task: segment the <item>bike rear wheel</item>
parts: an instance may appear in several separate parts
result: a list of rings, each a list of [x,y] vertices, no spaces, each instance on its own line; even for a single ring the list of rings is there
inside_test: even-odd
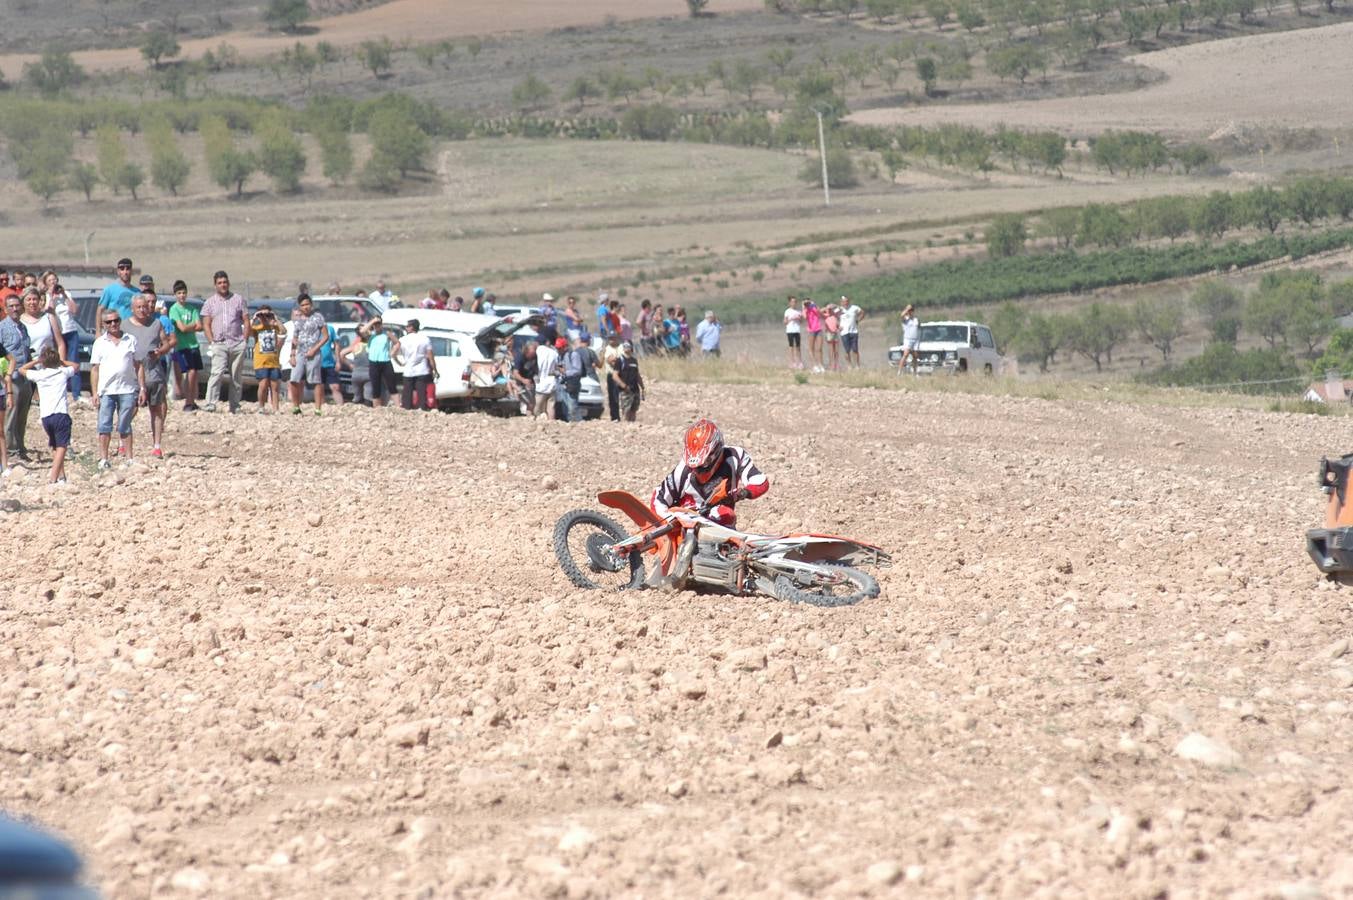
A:
[[[853,605],[865,599],[878,597],[880,590],[877,580],[867,573],[847,566],[827,563],[813,565],[814,572],[806,572],[800,567],[793,576],[785,573],[777,573],[774,578],[774,594],[778,599],[822,607],[835,607]]]
[[[628,536],[623,527],[608,517],[590,510],[576,510],[566,514],[557,521],[553,534],[554,548],[559,564],[572,583],[579,587],[594,590],[621,590],[638,587],[643,580],[643,566],[640,553],[635,551],[618,558],[610,549]]]

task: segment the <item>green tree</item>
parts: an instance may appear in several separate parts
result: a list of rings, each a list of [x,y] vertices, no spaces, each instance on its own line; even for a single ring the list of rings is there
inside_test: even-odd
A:
[[[1326,291],[1326,299],[1328,312],[1333,317],[1343,317],[1353,312],[1353,280],[1347,280],[1329,285]]]
[[[1317,177],[1309,176],[1294,180],[1283,192],[1285,204],[1292,214],[1308,226],[1327,215],[1327,207],[1324,180]]]
[[[1093,302],[1076,317],[1068,342],[1071,349],[1093,362],[1097,372],[1102,371],[1103,362],[1112,363],[1112,352],[1131,331],[1131,317],[1127,311],[1119,307]]]
[[[1017,43],[1004,45],[991,49],[987,55],[987,65],[989,70],[1003,80],[1013,77],[1022,85],[1026,82],[1028,76],[1034,71],[1042,71],[1047,69],[1047,60],[1042,50],[1030,43]]]
[[[209,175],[216,184],[228,190],[233,187],[237,197],[242,195],[244,184],[257,168],[257,161],[252,153],[237,148],[229,126],[224,119],[216,116],[204,116],[199,127],[203,140]]]
[[[126,163],[119,175],[119,183],[130,191],[133,201],[138,199],[137,190],[145,181],[145,170],[137,163]]]
[[[695,18],[705,15],[704,11],[708,4],[709,0],[685,0],[687,5],[690,17]]]
[[[599,85],[591,78],[585,75],[579,75],[573,79],[563,93],[562,98],[565,102],[576,102],[580,111],[588,101],[602,96],[602,91]]]
[[[77,190],[83,193],[87,202],[92,200],[92,191],[99,182],[98,172],[94,165],[86,162],[73,161],[70,167],[68,182],[72,190]]]
[[[1192,226],[1194,231],[1201,236],[1212,236],[1220,239],[1227,230],[1235,226],[1238,218],[1236,205],[1230,194],[1222,191],[1213,191],[1194,206]]]
[[[677,129],[679,122],[679,117],[675,109],[662,105],[640,105],[627,110],[621,121],[621,133],[629,137],[640,140],[659,141],[667,140]]]
[[[1081,210],[1077,241],[1081,245],[1092,244],[1102,247],[1118,247],[1129,243],[1131,239],[1130,225],[1119,209],[1112,205],[1091,203],[1084,206]]]
[[[256,131],[260,143],[256,156],[259,169],[271,179],[276,190],[283,193],[294,193],[300,189],[300,179],[305,170],[307,162],[303,147],[279,110],[265,114]]]
[[[179,43],[172,32],[161,30],[155,30],[146,33],[141,42],[140,52],[151,68],[159,69],[164,59],[178,56],[181,50]]]
[[[431,146],[430,139],[407,110],[396,107],[384,107],[374,112],[368,123],[367,131],[371,144],[373,157],[378,157],[396,171],[402,180],[410,171],[423,169]]]
[[[1183,197],[1159,197],[1142,201],[1138,204],[1145,233],[1154,238],[1166,238],[1172,242],[1178,238],[1187,234],[1191,226],[1191,200]]]
[[[935,83],[937,78],[937,66],[935,60],[929,57],[923,57],[915,60],[917,78],[923,82],[925,96],[933,96]]]
[[[766,60],[776,71],[780,77],[787,76],[795,55],[793,48],[788,46],[774,47],[766,52]],[[891,3],[891,0],[875,0],[875,2]]]
[[[380,78],[391,71],[393,58],[393,47],[388,37],[383,37],[378,40],[365,40],[358,46],[357,55],[363,66],[372,72],[373,77]]]
[[[1332,333],[1323,354],[1312,364],[1311,371],[1314,377],[1323,378],[1326,372],[1333,371],[1343,374],[1353,372],[1353,329],[1339,328]]]
[[[1316,348],[1332,328],[1323,285],[1319,276],[1306,271],[1267,272],[1255,293],[1245,306],[1244,319],[1247,328],[1260,336],[1273,348],[1280,342],[1285,346],[1290,343],[1305,347],[1306,355],[1314,357]]]
[[[23,69],[23,80],[33,87],[44,97],[50,99],[79,84],[85,79],[84,70],[77,64],[69,51],[53,48],[45,50],[38,62],[26,63]]]
[[[998,347],[1008,350],[1013,346],[1024,327],[1029,317],[1027,311],[1010,301],[1005,301],[989,319],[989,324]]]
[[[828,179],[831,188],[845,188],[857,186],[859,182],[853,159],[848,151],[839,147],[828,147],[827,158]],[[820,158],[814,157],[805,161],[799,176],[805,183],[819,187],[822,185],[822,168]]]
[[[101,179],[117,195],[123,185],[123,174],[128,162],[127,152],[120,133],[115,125],[106,124],[99,127],[96,132],[96,156]]]
[[[998,258],[1018,255],[1024,251],[1024,246],[1028,236],[1024,216],[1017,214],[1003,214],[995,216],[985,233],[985,240],[989,255]]]
[[[515,85],[512,90],[511,98],[513,106],[517,109],[523,111],[531,111],[539,109],[546,105],[552,97],[552,91],[548,85],[534,74],[529,74],[527,78]]]
[[[1056,354],[1065,344],[1071,330],[1069,321],[1065,316],[1031,313],[1013,338],[1013,346],[1021,362],[1036,362],[1041,373],[1046,373],[1050,364],[1055,360]]]
[[[1238,216],[1244,222],[1267,230],[1270,234],[1275,233],[1282,223],[1285,213],[1285,204],[1279,192],[1268,186],[1260,186],[1244,193],[1238,199]]]
[[[332,124],[315,130],[314,136],[320,147],[324,175],[334,184],[343,183],[350,177],[354,166],[353,150],[349,134],[345,129]]]
[[[57,117],[36,113],[27,122],[28,130],[21,136],[12,136],[9,142],[9,151],[19,175],[29,189],[47,203],[68,184],[67,173],[70,169],[74,144],[73,137],[67,124]]]
[[[177,196],[179,190],[186,182],[192,168],[185,154],[181,150],[167,121],[162,120],[147,130],[147,137],[151,158],[150,174],[152,182],[157,188]]]
[[[1219,280],[1214,279],[1201,283],[1190,296],[1189,303],[1198,312],[1209,332],[1213,342],[1235,345],[1239,334],[1242,316],[1243,302],[1240,294],[1235,288]]]
[[[1055,238],[1059,248],[1065,249],[1071,247],[1080,229],[1081,211],[1074,207],[1063,207],[1049,210],[1042,215],[1042,230],[1044,234]]]
[[[1132,307],[1133,322],[1140,337],[1162,353],[1163,364],[1169,364],[1174,342],[1182,335],[1185,321],[1183,306],[1175,300],[1163,297],[1141,298]]]
[[[263,16],[263,20],[271,29],[291,33],[297,32],[303,23],[310,18],[310,10],[307,0],[270,0]]]

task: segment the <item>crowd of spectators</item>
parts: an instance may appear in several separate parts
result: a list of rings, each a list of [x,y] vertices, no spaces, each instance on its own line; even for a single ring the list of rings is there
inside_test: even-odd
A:
[[[799,298],[790,294],[783,316],[784,327],[787,340],[787,358],[790,369],[804,369],[810,367],[814,374],[860,367],[859,342],[859,326],[865,315],[865,311],[843,294],[838,302],[832,302],[820,307],[809,297]],[[804,356],[803,337],[807,333],[807,360]]]

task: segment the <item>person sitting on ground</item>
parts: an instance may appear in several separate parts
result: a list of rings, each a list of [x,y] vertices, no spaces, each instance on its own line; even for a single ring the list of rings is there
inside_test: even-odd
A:
[[[286,334],[285,327],[278,321],[274,312],[270,306],[263,304],[250,320],[250,333],[255,339],[253,358],[254,372],[258,382],[257,395],[259,410],[264,412],[270,404],[272,412],[279,413],[280,399],[281,369],[280,364],[281,347]]]
[[[734,505],[739,501],[758,498],[769,490],[769,480],[754,464],[749,454],[740,447],[726,446],[719,428],[711,420],[702,418],[689,427],[684,435],[682,460],[660,484],[653,494],[650,506],[660,517],[675,507],[698,508],[713,498],[721,486],[726,490],[726,497],[710,511],[709,518],[729,528],[737,527]]]
[[[72,368],[78,372],[79,364],[62,360],[56,348],[49,345],[42,352],[41,358],[32,360],[23,367],[23,372],[34,385],[38,396],[41,422],[52,452],[52,464],[48,483],[57,484],[66,482],[64,464],[71,437],[71,420],[67,398],[67,383]]]

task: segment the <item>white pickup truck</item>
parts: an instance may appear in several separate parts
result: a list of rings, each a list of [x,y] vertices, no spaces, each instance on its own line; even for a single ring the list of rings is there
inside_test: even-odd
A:
[[[1001,359],[991,332],[987,326],[971,321],[943,321],[923,323],[920,327],[916,369],[919,374],[948,373],[980,373],[992,376],[1000,371]],[[889,349],[889,364],[895,368],[899,365],[903,352],[903,346],[899,344]]]

